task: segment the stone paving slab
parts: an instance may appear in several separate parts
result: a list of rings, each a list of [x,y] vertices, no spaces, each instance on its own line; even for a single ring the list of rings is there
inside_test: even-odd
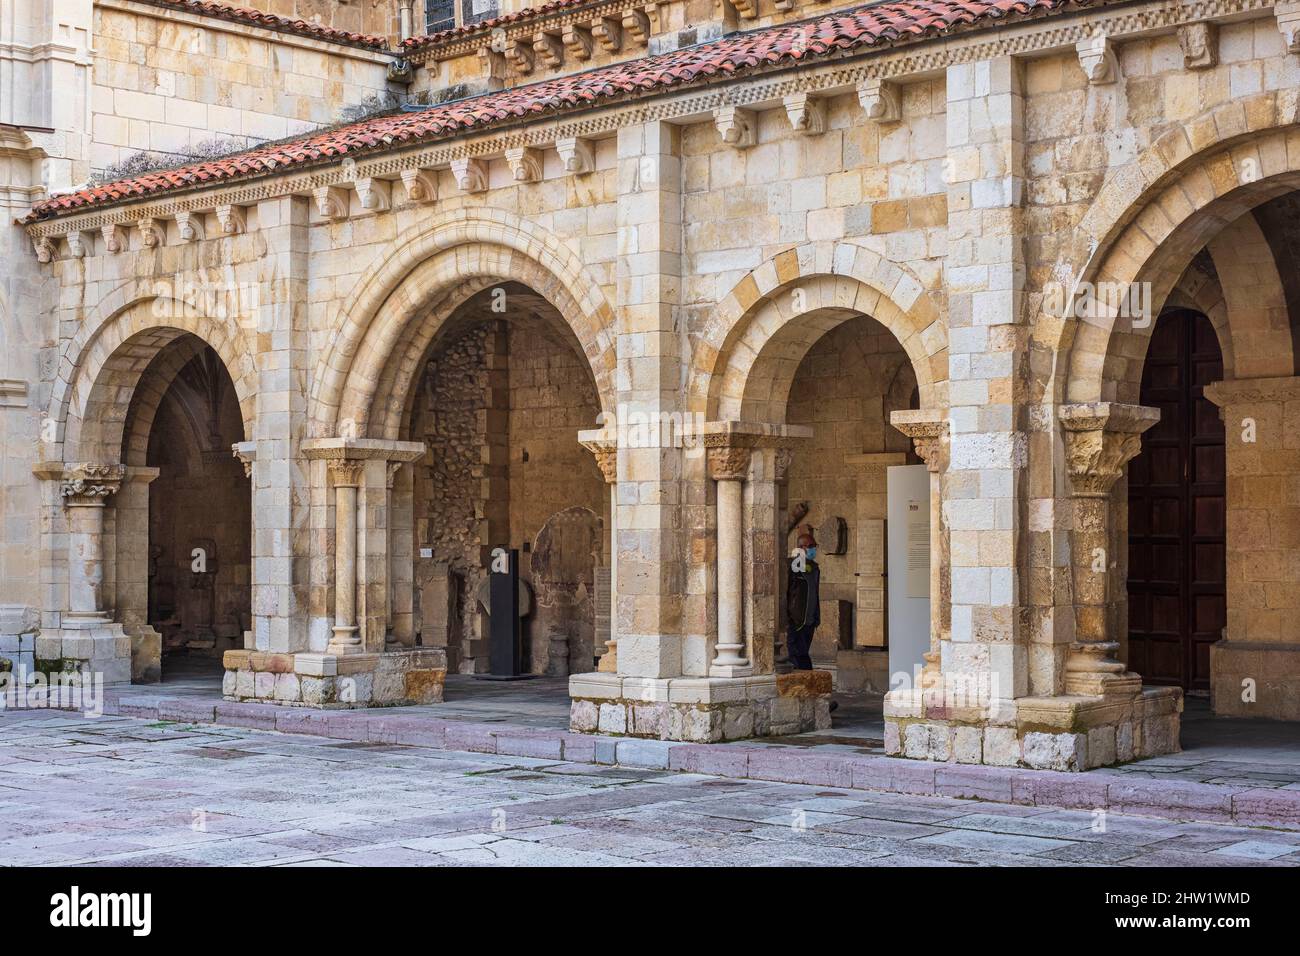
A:
[[[446,719],[409,710],[323,711],[159,695],[155,693],[124,693],[105,700],[105,714],[171,722],[273,731],[353,742],[618,767],[625,773],[635,769],[677,771],[727,778],[798,784],[861,791],[953,798],[1023,806],[1110,811],[1169,820],[1228,823],[1244,826],[1300,830],[1300,791],[1244,779],[1231,783],[1206,783],[1175,776],[1102,771],[1075,774],[973,765],[930,763],[839,749],[765,743],[709,745],[579,734],[556,728],[514,725],[505,722]],[[96,741],[130,741],[157,731],[144,726]],[[63,765],[30,763],[16,772],[30,774],[63,772]],[[1180,769],[1176,759],[1167,757],[1130,766]]]

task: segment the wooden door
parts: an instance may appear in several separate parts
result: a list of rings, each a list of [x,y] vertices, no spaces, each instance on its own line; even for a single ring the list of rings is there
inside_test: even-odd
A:
[[[1159,318],[1147,354],[1141,386],[1141,403],[1161,409],[1162,420],[1144,435],[1142,452],[1129,465],[1129,664],[1147,683],[1177,685],[1196,692],[1209,690],[1209,645],[1220,639],[1226,620],[1225,575],[1225,472],[1224,429],[1216,407],[1202,396],[1203,386],[1222,378],[1222,357],[1214,330],[1207,317],[1195,312],[1168,312]]]

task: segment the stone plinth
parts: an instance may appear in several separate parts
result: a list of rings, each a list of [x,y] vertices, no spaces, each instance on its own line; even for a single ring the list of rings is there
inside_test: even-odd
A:
[[[36,670],[51,672],[79,671],[101,675],[105,685],[130,683],[132,678],[132,642],[121,625],[105,619],[97,620],[66,620],[61,628],[41,632],[34,640],[34,665]]]
[[[790,735],[830,727],[829,700],[832,680],[829,672],[815,671],[778,675],[764,675],[736,678],[640,678],[601,673],[578,674],[570,678],[571,714],[570,728],[575,732],[608,734],[705,743],[754,737]]]
[[[1080,771],[1180,751],[1180,715],[1183,709],[1183,691],[1178,687],[1149,687],[1132,696],[1092,697],[1066,695],[998,701],[988,706],[964,706],[945,701],[937,691],[899,690],[885,697],[885,748],[888,755],[933,761],[1025,767],[1061,771]]]
[[[391,652],[337,655],[311,653],[279,654],[242,650],[227,651],[224,657],[223,695],[226,700],[259,702],[324,709],[343,709],[435,703],[442,702],[446,671],[445,651],[435,648],[418,648]]]

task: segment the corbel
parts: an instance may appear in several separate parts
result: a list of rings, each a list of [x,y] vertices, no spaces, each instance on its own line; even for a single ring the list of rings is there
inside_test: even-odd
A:
[[[65,239],[68,245],[70,254],[73,258],[84,258],[88,252],[81,232],[77,230],[72,230],[66,234]]]
[[[505,158],[515,182],[538,182],[542,177],[542,155],[540,150],[530,147],[516,147],[505,150]]]
[[[461,158],[452,160],[450,164],[452,173],[460,190],[467,193],[484,192],[488,187],[488,173],[486,164],[483,160],[475,158]]]
[[[901,97],[898,85],[890,81],[877,78],[869,78],[858,84],[857,91],[859,102],[865,112],[868,119],[880,124],[900,122],[901,118]]]
[[[516,39],[507,40],[504,54],[507,61],[516,74],[527,75],[533,73],[535,56],[532,47],[527,42]]]
[[[362,208],[368,211],[380,212],[391,208],[391,185],[389,181],[368,177],[364,177],[357,180],[355,184],[359,202]]]
[[[338,186],[320,186],[311,191],[319,214],[322,218],[334,220],[345,218],[348,213],[350,204],[347,190]]]
[[[175,219],[179,237],[186,242],[204,239],[203,215],[185,211],[175,213]]]
[[[55,246],[52,240],[47,237],[40,237],[33,241],[34,251],[39,262],[44,264],[52,262],[55,257]]]
[[[401,177],[408,201],[418,203],[435,201],[438,196],[437,178],[433,170],[418,168],[402,170]]]
[[[1113,83],[1119,78],[1119,68],[1113,43],[1106,34],[1099,33],[1091,37],[1076,42],[1076,50],[1080,64],[1091,85],[1105,85]]]
[[[592,34],[600,44],[602,48],[608,52],[617,53],[622,47],[622,25],[620,20],[613,17],[601,17],[593,23],[591,30]]]
[[[102,226],[101,231],[105,244],[106,251],[110,253],[119,253],[125,248],[124,235],[119,226],[112,224]]]
[[[639,46],[647,46],[651,35],[651,29],[648,15],[643,9],[633,8],[624,12],[622,19],[622,26],[626,35],[630,35]]]
[[[797,132],[809,135],[823,133],[826,127],[826,113],[824,101],[806,92],[786,95],[783,101],[792,129]]]
[[[577,60],[584,61],[591,57],[593,42],[592,31],[588,25],[574,23],[565,27],[563,34],[563,42],[568,54]]]
[[[756,144],[757,116],[750,110],[733,106],[723,106],[714,109],[714,121],[723,143],[742,150]]]
[[[221,204],[216,207],[215,213],[222,233],[228,235],[240,234],[246,232],[247,226],[246,210],[240,206],[232,204]]]
[[[162,244],[164,237],[162,224],[159,220],[152,218],[143,218],[136,223],[140,233],[142,245],[146,248],[156,248]]]
[[[1192,70],[1211,68],[1217,64],[1217,25],[1208,21],[1180,25],[1177,32],[1179,43],[1183,53],[1185,69]]]
[[[556,150],[561,159],[565,172],[573,174],[584,174],[592,172],[595,168],[594,149],[592,141],[578,137],[569,137],[556,140]]]
[[[552,32],[539,32],[534,39],[532,46],[537,57],[548,67],[555,68],[563,66],[564,61],[565,49],[560,36]]]

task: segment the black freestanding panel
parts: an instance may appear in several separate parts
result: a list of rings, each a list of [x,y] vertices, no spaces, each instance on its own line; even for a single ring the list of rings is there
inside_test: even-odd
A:
[[[519,675],[521,667],[521,636],[519,608],[518,549],[494,548],[490,565],[490,630],[489,655],[490,675],[496,677],[513,677]]]

